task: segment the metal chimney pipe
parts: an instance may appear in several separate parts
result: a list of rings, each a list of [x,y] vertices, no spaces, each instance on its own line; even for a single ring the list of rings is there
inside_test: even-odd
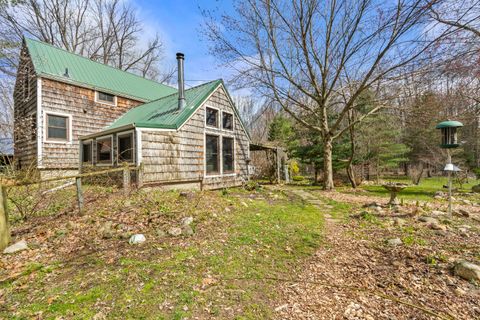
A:
[[[181,109],[185,107],[185,97],[184,93],[185,89],[184,78],[184,54],[182,53],[177,53],[176,56],[178,67],[177,71],[178,73],[178,109]]]

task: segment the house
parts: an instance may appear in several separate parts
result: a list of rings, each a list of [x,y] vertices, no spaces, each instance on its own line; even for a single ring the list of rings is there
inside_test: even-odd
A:
[[[34,165],[43,176],[61,172],[62,174],[75,172],[86,167],[115,167],[127,163],[142,167],[142,183],[147,184],[175,184],[182,187],[212,189],[239,185],[248,178],[249,145],[250,139],[223,81],[216,80],[185,90],[183,78],[183,54],[177,54],[179,75],[178,88],[170,87],[100,63],[35,40],[25,39],[21,50],[18,74],[14,92],[15,112],[15,159],[21,167]]]

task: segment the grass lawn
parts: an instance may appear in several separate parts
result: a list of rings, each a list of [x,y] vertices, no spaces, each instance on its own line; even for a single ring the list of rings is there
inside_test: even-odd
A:
[[[53,229],[68,230],[62,235],[56,234],[45,240],[27,240],[34,245],[25,259],[30,259],[23,270],[25,276],[0,285],[0,318],[13,319],[28,319],[35,317],[46,319],[66,318],[71,319],[90,319],[95,315],[113,319],[180,319],[193,316],[204,318],[233,319],[271,319],[274,306],[268,304],[275,298],[274,281],[261,280],[266,277],[289,277],[294,269],[298,268],[302,259],[312,254],[322,244],[323,216],[318,210],[297,200],[290,199],[281,193],[274,194],[263,191],[253,194],[240,190],[225,194],[217,191],[196,193],[193,200],[183,201],[177,192],[139,192],[127,200],[120,195],[90,206],[86,215],[77,221],[76,231],[68,231],[69,216],[60,217],[55,226],[45,226]],[[137,222],[136,229],[147,235],[146,243],[136,246],[129,245],[126,240],[115,236],[111,239],[103,239],[92,232],[105,214],[114,219],[121,219],[127,201],[136,210],[129,212]],[[184,214],[193,215],[195,234],[191,237],[157,236],[154,229],[177,220]],[[63,246],[74,243],[99,248],[97,252],[84,253],[80,246],[71,252],[72,259],[65,259]],[[57,246],[58,255],[41,249],[45,246],[50,247],[49,240]],[[161,223],[146,223],[159,215],[153,208],[160,208]],[[2,256],[3,264],[12,263]]]
[[[413,185],[409,179],[398,178],[385,180],[388,181],[406,183],[411,185],[398,194],[399,199],[412,200],[431,201],[436,191],[443,191],[447,193],[448,189],[442,187],[448,184],[448,178],[444,177],[435,177],[431,178],[423,178],[418,186]],[[368,191],[373,196],[389,197],[390,195],[388,191],[380,185],[366,185],[361,187],[362,189]],[[452,184],[453,188],[458,188],[458,191],[463,193],[470,191],[472,186],[478,184],[479,182],[469,178],[469,182],[463,184],[461,190],[459,185],[455,183]]]

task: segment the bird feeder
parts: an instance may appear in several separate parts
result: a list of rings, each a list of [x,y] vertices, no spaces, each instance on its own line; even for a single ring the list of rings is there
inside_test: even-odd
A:
[[[440,147],[445,148],[455,148],[459,146],[457,134],[457,128],[462,127],[464,127],[462,123],[458,121],[447,120],[440,123],[436,126],[436,129],[440,129],[441,131],[442,137],[442,141]]]

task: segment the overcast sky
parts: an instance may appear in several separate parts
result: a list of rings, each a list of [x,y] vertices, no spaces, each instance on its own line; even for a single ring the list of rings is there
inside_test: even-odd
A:
[[[174,66],[176,62],[175,57],[175,52],[183,52],[185,55],[185,77],[187,81],[187,85],[194,85],[199,83],[196,80],[203,82],[220,78],[228,78],[228,71],[224,68],[219,68],[213,56],[208,53],[208,45],[200,32],[202,21],[201,9],[216,10],[232,12],[232,5],[231,0],[129,0],[137,7],[140,18],[144,21],[146,29],[146,36],[153,35],[158,32],[165,44],[165,63]]]

